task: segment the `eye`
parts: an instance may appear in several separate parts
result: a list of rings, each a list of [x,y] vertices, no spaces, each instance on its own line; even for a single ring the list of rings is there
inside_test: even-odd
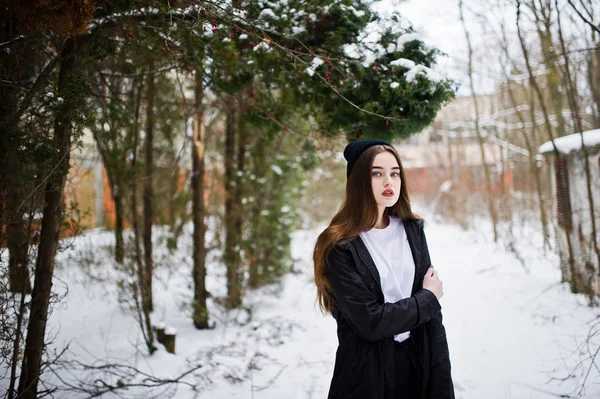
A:
[[[372,171],[372,176],[375,177],[379,177],[381,174],[381,172],[375,171],[373,173]]]
[[[392,177],[398,177],[400,176],[399,172],[392,172]]]

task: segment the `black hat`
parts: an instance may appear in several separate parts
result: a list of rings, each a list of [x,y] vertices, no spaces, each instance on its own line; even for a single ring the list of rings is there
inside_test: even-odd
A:
[[[344,150],[343,154],[345,159],[348,161],[347,166],[347,177],[349,177],[355,164],[357,160],[364,151],[368,148],[375,145],[385,145],[392,146],[387,142],[382,140],[374,139],[364,140],[355,141],[347,145]]]

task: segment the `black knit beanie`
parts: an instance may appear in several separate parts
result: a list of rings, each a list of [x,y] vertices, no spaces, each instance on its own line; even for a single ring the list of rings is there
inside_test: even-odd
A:
[[[351,143],[346,146],[343,153],[344,157],[347,161],[347,177],[349,177],[355,164],[357,160],[364,151],[368,148],[375,145],[385,145],[392,146],[387,142],[382,140],[374,139],[364,140],[355,141]]]

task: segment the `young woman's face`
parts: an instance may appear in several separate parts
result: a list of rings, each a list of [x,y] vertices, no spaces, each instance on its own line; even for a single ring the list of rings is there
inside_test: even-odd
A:
[[[395,156],[391,153],[386,151],[376,155],[373,162],[371,173],[373,194],[379,209],[392,206],[398,201],[402,182],[400,176],[400,168]]]

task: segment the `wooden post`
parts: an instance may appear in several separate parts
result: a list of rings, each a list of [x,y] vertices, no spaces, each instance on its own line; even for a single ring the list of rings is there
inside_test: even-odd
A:
[[[176,354],[175,353],[175,349],[176,331],[174,328],[170,327],[164,330],[163,344],[165,347],[168,353]]]
[[[159,343],[164,344],[165,331],[165,327],[164,323],[159,323],[153,327],[155,331],[157,336],[157,340]]]

